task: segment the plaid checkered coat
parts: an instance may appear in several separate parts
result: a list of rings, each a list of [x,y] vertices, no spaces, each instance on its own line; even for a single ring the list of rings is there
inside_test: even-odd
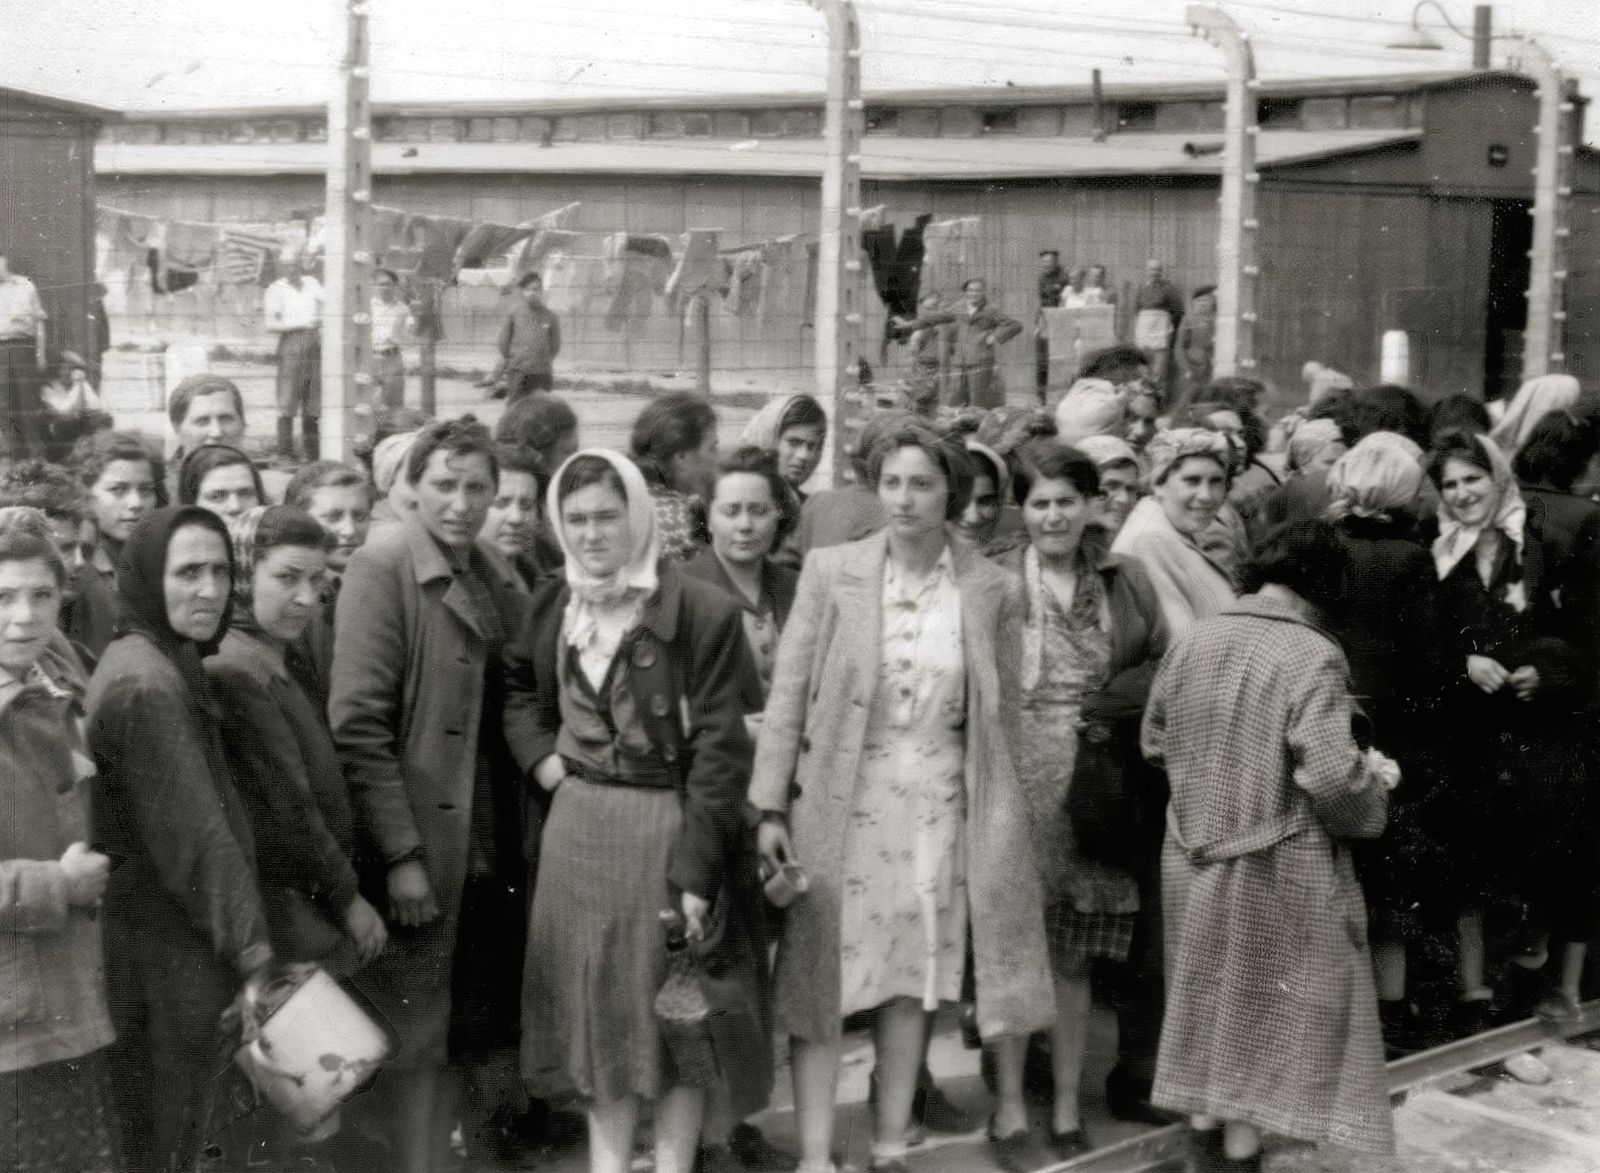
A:
[[[1163,857],[1167,999],[1153,1099],[1162,1108],[1241,1121],[1279,1135],[1382,1153],[1392,1149],[1392,1129],[1382,1063],[1382,1048],[1366,938],[1367,913],[1343,838],[1374,838],[1384,827],[1388,794],[1352,741],[1345,657],[1334,642],[1281,600],[1252,594],[1186,633],[1168,652],[1152,689],[1142,732],[1145,756],[1166,765],[1173,793]]]

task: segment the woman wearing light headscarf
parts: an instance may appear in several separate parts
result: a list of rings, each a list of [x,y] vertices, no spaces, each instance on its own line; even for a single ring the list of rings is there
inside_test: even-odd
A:
[[[389,436],[378,443],[372,454],[373,483],[379,498],[372,509],[367,541],[374,542],[403,522],[415,506],[415,490],[402,474],[410,449],[420,432],[412,431]]]
[[[1169,632],[1175,637],[1199,620],[1214,616],[1236,598],[1232,577],[1241,542],[1220,519],[1227,496],[1232,450],[1226,435],[1203,428],[1178,428],[1155,434],[1146,449],[1151,495],[1134,507],[1113,545],[1112,552],[1138,558],[1150,574]]]
[[[1580,391],[1578,380],[1572,376],[1563,374],[1548,374],[1524,381],[1490,434],[1490,439],[1509,457],[1514,456],[1528,440],[1536,424],[1547,412],[1571,410],[1578,402]]]
[[[752,417],[741,434],[739,445],[759,447],[773,454],[781,474],[803,504],[806,495],[800,490],[821,463],[828,419],[815,397],[802,394],[771,400]]]
[[[1415,505],[1425,479],[1422,450],[1412,441],[1394,432],[1376,432],[1362,439],[1327,471],[1329,514],[1349,558],[1341,607],[1324,616],[1324,624],[1344,647],[1351,673],[1351,691],[1370,723],[1372,745],[1401,765],[1401,783],[1391,796],[1389,821],[1380,840],[1355,845],[1355,860],[1371,912],[1372,947],[1383,1030],[1390,1047],[1410,1050],[1420,1043],[1407,983],[1407,945],[1416,946],[1429,931],[1454,933],[1433,885],[1442,833],[1436,810],[1443,795],[1431,735],[1430,702],[1439,686],[1439,638],[1434,610],[1434,565],[1426,549],[1415,539]]]
[[[587,1101],[593,1173],[627,1173],[641,1098],[655,1101],[656,1168],[664,1173],[691,1173],[705,1090],[681,1085],[664,1055],[653,1003],[668,972],[661,911],[681,909],[691,941],[704,938],[712,901],[730,881],[728,862],[739,829],[752,749],[743,718],[750,697],[759,698],[739,608],[721,592],[661,561],[661,538],[649,487],[635,464],[613,452],[587,449],[564,461],[550,486],[548,506],[565,558],[565,580],[545,583],[507,653],[505,731],[519,765],[529,779],[551,795],[531,916],[523,999],[522,1066],[535,1095],[577,1090]],[[771,1073],[764,1085],[731,1087],[736,1119],[764,1105]]]
[[[1102,435],[1082,438],[1073,445],[1093,461],[1099,475],[1100,521],[1114,540],[1141,497],[1140,481],[1141,477],[1139,458],[1131,444],[1119,437]]]
[[[1463,1028],[1479,1027],[1493,1009],[1504,1015],[1524,1014],[1541,991],[1538,978],[1552,931],[1567,940],[1586,940],[1590,929],[1582,924],[1586,820],[1572,817],[1585,806],[1582,712],[1592,689],[1551,582],[1542,502],[1525,503],[1503,451],[1488,437],[1458,433],[1441,437],[1429,459],[1428,474],[1440,492],[1439,535],[1432,544],[1445,683],[1441,696],[1441,733],[1449,749],[1453,797],[1447,843],[1460,933]],[[1486,941],[1506,967],[1500,975],[1486,969]]]

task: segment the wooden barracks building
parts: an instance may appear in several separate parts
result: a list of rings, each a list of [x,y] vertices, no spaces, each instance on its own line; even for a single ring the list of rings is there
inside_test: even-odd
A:
[[[1516,383],[1525,311],[1537,102],[1531,80],[1503,72],[1461,72],[1263,83],[1259,91],[1260,257],[1258,352],[1262,374],[1295,398],[1303,361],[1317,359],[1375,380],[1384,329],[1409,332],[1415,385],[1427,395],[1494,392]],[[885,225],[978,217],[961,266],[987,278],[1002,310],[1031,323],[1039,250],[1058,249],[1067,267],[1103,264],[1126,306],[1149,258],[1160,258],[1184,292],[1214,281],[1223,108],[1220,83],[1111,88],[1098,99],[1086,88],[1015,88],[869,95],[862,163],[865,206],[882,205]],[[607,240],[715,228],[723,251],[816,232],[822,155],[820,99],[742,97],[572,104],[377,107],[374,126],[374,203],[414,213],[516,224],[575,201],[576,252],[603,266]],[[267,221],[322,202],[325,119],[318,109],[131,114],[102,128],[94,162],[102,203],[156,217],[223,223]],[[1566,368],[1587,381],[1600,376],[1600,154],[1579,146],[1569,213]],[[809,310],[800,292],[751,312],[727,311],[714,325],[715,367],[801,374],[810,363]],[[623,350],[607,299],[578,280],[562,310],[572,364],[616,368]],[[446,300],[446,329],[452,340],[487,342],[505,309],[498,288],[459,287]],[[623,332],[633,367],[673,366],[682,340],[677,316],[663,312],[634,321]],[[1014,394],[1032,385],[1032,348],[1023,338],[1007,347],[1006,381]],[[256,334],[238,300],[205,308],[203,287],[185,315],[237,314],[228,333]],[[1585,100],[1574,96],[1569,142],[1581,143]]]

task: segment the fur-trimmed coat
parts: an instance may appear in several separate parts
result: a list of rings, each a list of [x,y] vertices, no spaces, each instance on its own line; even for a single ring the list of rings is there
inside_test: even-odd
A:
[[[872,699],[879,680],[883,581],[889,539],[881,533],[861,541],[814,551],[807,557],[779,651],[748,797],[762,811],[788,812],[795,856],[811,878],[811,890],[790,908],[775,971],[777,1026],[790,1035],[828,1045],[841,1037],[840,868]],[[960,542],[951,544],[960,595],[966,674],[967,873],[980,1031],[986,1037],[1030,1033],[1053,1021],[1054,1003],[1045,945],[1041,893],[1035,868],[1019,866],[1019,854],[1031,851],[1027,808],[1008,747],[1016,737],[1020,700],[1017,667],[1021,660],[1022,595],[1019,581]]]

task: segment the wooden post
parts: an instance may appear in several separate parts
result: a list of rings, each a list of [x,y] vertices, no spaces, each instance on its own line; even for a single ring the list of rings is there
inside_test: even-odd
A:
[[[1514,33],[1494,37],[1495,44],[1505,50],[1508,70],[1529,76],[1536,82],[1539,104],[1534,179],[1533,228],[1522,378],[1526,380],[1564,369],[1565,288],[1567,273],[1568,212],[1572,188],[1574,105],[1565,80],[1549,53],[1531,37]]]
[[[326,244],[324,274],[326,299],[322,336],[322,367],[324,456],[347,459],[354,440],[373,431],[370,309],[373,260],[370,243],[371,162],[368,11],[367,0],[337,0],[345,25],[345,43],[339,71],[339,91],[329,103],[325,224]]]
[[[860,385],[863,311],[862,296],[860,152],[865,123],[861,86],[859,26],[853,0],[810,0],[826,14],[829,50],[824,124],[825,152],[822,182],[815,339],[815,376],[818,399],[834,404],[834,467],[836,477],[849,468],[849,454],[867,399]]]
[[[1185,11],[1188,24],[1222,51],[1228,67],[1217,255],[1217,318],[1213,370],[1216,377],[1252,374],[1256,366],[1255,347],[1258,221],[1256,151],[1258,128],[1256,104],[1257,80],[1249,35],[1218,9],[1192,5]]]

